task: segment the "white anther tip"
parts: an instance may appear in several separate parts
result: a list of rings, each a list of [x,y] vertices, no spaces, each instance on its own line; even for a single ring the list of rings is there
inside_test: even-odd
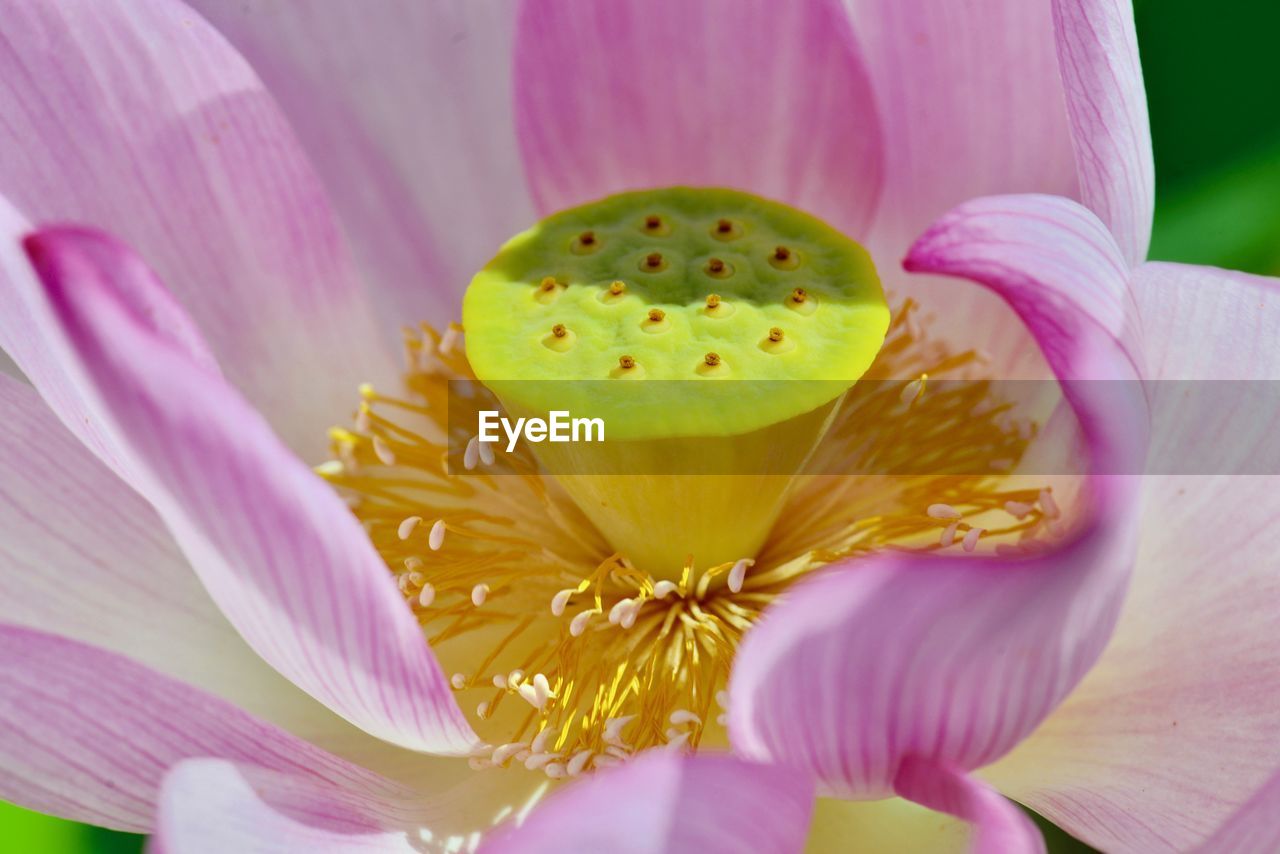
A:
[[[487,584],[482,583],[474,586],[471,592],[471,600],[474,606],[478,607],[482,606],[485,602],[489,593],[490,589]]]
[[[556,593],[551,602],[551,611],[553,615],[558,617],[563,615],[571,596],[576,592],[574,588],[565,588]]]
[[[755,563],[753,559],[740,559],[734,564],[729,573],[727,583],[731,592],[736,593],[740,592],[744,583],[747,569]]]
[[[437,520],[432,526],[429,533],[428,544],[431,550],[438,551],[442,546],[444,541],[446,530],[446,526],[444,520]]]
[[[408,539],[419,524],[423,521],[421,517],[417,516],[412,516],[401,521],[397,529],[398,538],[403,541]]]
[[[960,519],[962,514],[949,504],[941,503],[936,503],[929,505],[926,512],[929,517],[937,519]]]

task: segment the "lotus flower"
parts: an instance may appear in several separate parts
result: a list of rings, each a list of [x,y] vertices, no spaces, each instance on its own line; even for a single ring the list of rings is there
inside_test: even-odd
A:
[[[1149,138],[1130,8],[1120,0],[767,2],[296,3],[153,0],[130,3],[4,1],[0,28],[0,343],[30,383],[3,376],[0,640],[0,795],[34,810],[150,834],[161,850],[765,850],[834,847],[1033,851],[1043,842],[1011,797],[1107,851],[1274,849],[1280,665],[1273,482],[1263,477],[1130,477],[1156,425],[1184,418],[1176,398],[1099,399],[1095,380],[1264,379],[1280,374],[1277,282],[1227,271],[1145,262],[1154,193]],[[899,380],[957,363],[979,377],[1057,377],[1093,474],[1061,485],[997,476],[996,456],[1035,439],[972,408],[927,436],[903,430],[895,414],[928,388],[896,386],[880,421],[833,427],[819,450],[840,454],[870,434],[910,453],[980,453],[992,476],[870,489],[858,478],[795,490],[771,527],[717,521],[758,548],[685,580],[645,576],[546,478],[448,476],[430,439],[445,380],[470,371],[454,321],[467,281],[511,234],[552,213],[627,190],[678,185],[734,187],[811,213],[868,248],[897,312],[871,374]],[[1240,462],[1266,440],[1255,416],[1224,411],[1197,434]],[[683,537],[649,527],[650,500],[621,520],[656,537]],[[681,645],[651,629],[670,615]]]

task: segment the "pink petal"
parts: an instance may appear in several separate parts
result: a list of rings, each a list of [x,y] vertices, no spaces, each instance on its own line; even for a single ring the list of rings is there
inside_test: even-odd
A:
[[[1029,740],[983,775],[1093,845],[1115,851],[1188,850],[1201,843],[1280,766],[1280,638],[1274,629],[1280,608],[1280,582],[1275,569],[1280,542],[1273,515],[1280,476],[1148,476],[1143,534],[1132,588],[1114,638],[1093,672]],[[1189,386],[1178,382],[1150,382],[1156,459],[1166,459],[1180,447],[1221,446],[1217,472],[1273,471],[1275,413],[1241,403],[1239,385],[1224,381],[1225,405],[1217,412],[1203,397],[1218,390],[1209,380],[1273,380],[1280,375],[1280,280],[1181,265],[1151,264],[1138,268],[1132,282],[1148,373],[1155,380],[1197,379],[1191,403],[1184,399]]]
[[[0,436],[0,607],[0,622],[35,628],[106,649],[230,701],[261,718],[352,760],[401,774],[396,755],[406,753],[360,731],[296,688],[250,649],[214,605],[154,510],[68,433],[30,385],[0,375],[0,410],[6,414],[6,429]],[[418,754],[411,755],[414,771],[438,780],[443,771]]]
[[[676,851],[720,852],[801,850],[808,830],[813,806],[813,784],[803,775],[785,767],[759,765],[712,753],[686,756],[653,749],[619,767],[599,771],[557,793],[522,822],[487,840],[481,850],[486,854],[502,852],[617,852],[623,854]]]
[[[1115,622],[1133,559],[1136,506],[1133,484],[1123,477],[1098,474],[1086,479],[1083,518],[1066,543],[1032,558],[947,558],[893,551],[835,566],[797,587],[749,633],[736,659],[731,685],[730,731],[735,748],[754,758],[798,763],[818,776],[828,791],[861,798],[887,795],[905,757],[934,761],[963,772],[992,762],[1028,735],[1077,683],[1100,654]],[[1130,356],[1115,336],[1122,331],[1126,272],[1118,251],[1094,216],[1067,200],[1045,197],[979,199],[946,216],[917,243],[906,263],[910,269],[970,277],[1001,295],[1024,320],[1055,371],[1089,445],[1094,471],[1128,471],[1144,451],[1146,414]],[[1132,399],[1099,392],[1100,385],[1134,391]]]
[[[192,4],[246,55],[290,118],[327,187],[377,297],[398,324],[456,319],[461,294],[470,278],[510,236],[535,220],[517,150],[511,90],[514,4],[501,0],[469,0],[463,3],[424,3],[417,0],[390,0],[352,4],[281,4],[268,0],[228,3],[217,0],[193,0]]]
[[[969,850],[975,854],[1019,854],[1045,851],[1044,840],[1032,821],[1013,804],[1002,797],[994,790],[960,771],[925,760],[907,758],[903,762],[894,781],[895,790],[902,796],[936,810],[953,814],[971,823],[974,827]]]
[[[67,230],[40,233],[27,241],[37,258],[50,303],[81,370],[100,398],[95,402],[140,490],[158,510],[219,607],[255,651],[306,692],[369,733],[412,749],[446,752],[465,751],[475,739],[452,698],[450,687],[362,528],[337,495],[281,444],[265,423],[222,379],[202,368],[168,337],[153,333],[116,279],[128,250],[116,245],[116,268],[93,275],[78,274],[107,258],[100,250],[106,238]]]
[[[1270,852],[1280,849],[1280,773],[1278,773],[1242,807],[1235,813],[1197,850],[1197,854],[1217,854],[1221,852]]]
[[[567,0],[524,3],[514,46],[518,136],[533,197],[544,213],[628,189],[680,184],[731,186],[791,203],[856,236],[864,231],[880,191],[881,151],[876,109],[848,20],[837,4],[820,0],[690,3],[679,0],[585,4]]]
[[[31,629],[0,625],[0,796],[23,806],[86,822],[135,831],[149,831],[161,779],[170,766],[187,757],[210,756],[243,761],[336,788],[358,790],[387,800],[408,797],[408,791],[330,755],[218,699],[109,652]]]
[[[73,221],[116,230],[154,265],[202,330],[228,377],[260,407],[292,447],[316,455],[324,446],[324,428],[350,411],[352,393],[361,380],[384,381],[396,377],[390,346],[370,318],[362,289],[320,187],[280,112],[246,63],[199,17],[174,0],[138,4],[10,4],[5,13],[6,39],[0,47],[0,123],[6,139],[0,182],[11,205],[30,223]],[[61,410],[72,392],[54,387],[58,356],[43,351],[44,326],[25,327],[23,305],[38,324],[42,319],[27,285],[6,266],[1,282],[0,343]],[[17,237],[6,220],[0,241]]]
[[[1019,0],[976,0],[959,7],[952,4],[895,0],[847,0],[880,110],[884,139],[884,196],[876,221],[875,254],[884,268],[900,258],[914,237],[950,208],[970,198],[997,193],[1040,192],[1070,195],[1076,188],[1075,170],[1049,4]]]
[[[423,850],[413,826],[421,820],[404,798],[388,799],[384,793],[364,786],[333,785],[296,772],[284,773],[222,759],[192,759],[180,763],[165,777],[159,800],[156,833],[151,846],[167,854],[221,854],[232,851],[332,854],[339,852],[414,852]]]
[[[1080,186],[1080,199],[1106,223],[1130,265],[1145,260],[1150,239],[1154,201],[1154,169],[1143,79],[1134,27],[1132,4],[1126,0],[1054,0],[1053,10],[1059,60],[1065,89]]]

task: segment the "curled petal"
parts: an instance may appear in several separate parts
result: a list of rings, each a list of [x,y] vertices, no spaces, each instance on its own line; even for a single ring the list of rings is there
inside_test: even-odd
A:
[[[1014,805],[984,783],[946,766],[914,758],[908,758],[900,765],[893,787],[902,796],[936,810],[960,817],[973,826],[969,850],[974,854],[1041,854],[1045,851],[1044,840],[1032,821]]]
[[[474,739],[429,648],[364,531],[339,497],[281,443],[258,414],[238,394],[168,337],[152,330],[131,289],[119,287],[122,271],[140,268],[126,249],[102,234],[66,229],[41,232],[26,241],[46,287],[48,302],[81,372],[97,395],[95,403],[138,488],[158,510],[218,606],[255,651],[306,692],[369,733],[405,747],[436,752],[465,752]]]
[[[872,798],[890,793],[903,761],[911,756],[964,772],[991,763],[1027,736],[1070,691],[1099,656],[1111,633],[1134,560],[1136,508],[1133,482],[1109,472],[1130,471],[1146,450],[1147,413],[1130,352],[1117,337],[1125,332],[1126,269],[1117,249],[1093,215],[1065,199],[1014,197],[973,202],[948,215],[922,238],[905,262],[911,270],[967,276],[996,291],[1021,316],[1059,378],[1089,450],[1093,474],[1086,478],[1079,521],[1063,543],[1030,558],[948,558],[894,551],[840,564],[799,585],[748,634],[735,662],[731,686],[730,731],[734,746],[752,758],[793,761],[818,776],[828,792]]]
[[[1273,386],[1280,373],[1280,280],[1172,263],[1140,266],[1131,282],[1149,378],[1148,394],[1153,410],[1152,459],[1166,462],[1189,449],[1205,467],[1204,474],[1147,476],[1144,485],[1144,525],[1132,586],[1112,643],[1083,682],[1028,740],[982,776],[1076,835],[1103,850],[1193,849],[1226,820],[1280,765],[1280,716],[1276,710],[1276,688],[1280,683],[1280,639],[1273,627],[1280,608],[1280,581],[1275,570],[1280,535],[1273,518],[1280,477],[1253,472],[1276,472],[1274,425],[1280,417],[1274,394],[1262,392],[1252,404],[1242,399],[1242,389]],[[1264,850],[1224,846],[1213,850]]]

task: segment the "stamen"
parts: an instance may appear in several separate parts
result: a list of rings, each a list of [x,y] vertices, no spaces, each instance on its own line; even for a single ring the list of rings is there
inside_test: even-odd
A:
[[[482,583],[474,586],[471,592],[471,602],[477,607],[482,606],[485,602],[489,593],[490,587],[486,584]]]
[[[962,542],[962,547],[965,552],[973,552],[976,548],[979,539],[984,532],[984,528],[974,527],[967,532]]]
[[[430,530],[428,540],[429,548],[433,551],[439,551],[443,544],[446,531],[446,526],[444,520],[440,519],[435,522]]]
[[[735,562],[728,575],[727,584],[731,592],[736,593],[740,592],[742,588],[748,568],[754,565],[755,561],[752,559],[743,558]]]
[[[936,519],[958,519],[962,517],[961,513],[949,504],[941,503],[935,503],[928,506],[926,513],[930,517]]]
[[[399,525],[397,529],[397,533],[398,537],[401,541],[408,540],[418,525],[424,520],[419,516],[413,516],[404,519]]]

